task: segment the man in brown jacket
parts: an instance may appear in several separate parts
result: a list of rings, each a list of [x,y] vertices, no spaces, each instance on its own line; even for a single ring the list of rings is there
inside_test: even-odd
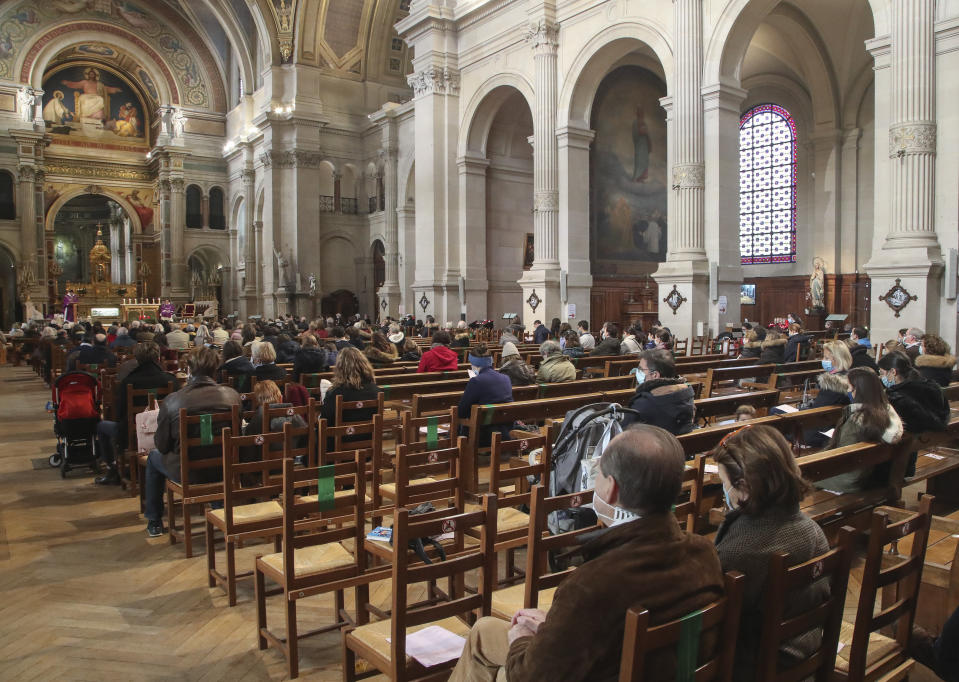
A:
[[[515,614],[511,623],[494,618],[482,618],[473,626],[451,682],[539,682],[550,680],[602,682],[618,680],[626,609],[636,605],[650,609],[653,624],[668,622],[704,607],[722,595],[724,579],[716,551],[707,539],[683,532],[670,510],[679,494],[685,462],[682,448],[674,436],[657,426],[637,425],[613,439],[602,455],[595,485],[594,509],[607,528],[583,544],[579,551],[586,561],[559,586],[548,614],[536,609],[524,609]],[[649,658],[646,679],[669,681],[675,677],[675,654],[667,653]],[[612,526],[616,507],[636,513],[639,518]]]
[[[186,408],[189,414],[224,412],[241,403],[239,394],[231,387],[218,385],[214,378],[220,365],[219,354],[211,348],[201,347],[189,355],[188,364],[191,377],[185,386],[162,401],[157,420],[157,430],[154,437],[156,448],[149,453],[145,474],[145,514],[148,521],[147,532],[152,538],[162,534],[163,497],[166,479],[179,482],[181,473],[179,433],[179,409]]]

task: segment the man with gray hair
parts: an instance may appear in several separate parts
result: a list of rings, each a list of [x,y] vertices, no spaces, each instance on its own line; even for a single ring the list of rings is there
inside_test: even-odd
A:
[[[560,383],[576,380],[576,370],[568,356],[564,355],[558,342],[553,340],[547,340],[540,344],[540,352],[543,358],[540,364],[537,374],[537,381],[544,383]]]
[[[116,337],[110,345],[110,348],[114,350],[121,348],[132,347],[136,345],[136,341],[129,335],[129,330],[125,327],[119,327],[116,333]]]
[[[503,669],[509,682],[556,680],[568,682],[618,679],[626,609],[639,604],[649,610],[653,626],[701,609],[723,594],[723,574],[715,548],[707,538],[683,532],[671,510],[680,492],[685,461],[682,447],[673,435],[657,427],[639,424],[615,437],[600,457],[592,504],[605,529],[591,534],[576,551],[586,561],[559,585],[548,613],[535,609],[520,609],[509,622],[495,618],[482,618],[472,627],[463,652],[450,680],[454,682],[494,682]],[[664,651],[648,658],[647,671],[655,671],[655,679],[676,679],[676,653]],[[614,522],[618,509],[632,513],[636,518]]]
[[[921,328],[912,327],[907,330],[902,342],[903,350],[910,358],[914,362],[920,353],[921,345],[921,339],[925,332]]]

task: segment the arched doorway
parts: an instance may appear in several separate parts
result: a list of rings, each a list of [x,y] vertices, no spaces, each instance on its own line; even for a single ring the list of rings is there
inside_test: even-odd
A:
[[[99,237],[109,249],[111,256],[109,281],[118,285],[135,282],[137,276],[134,270],[133,239],[133,224],[131,218],[120,204],[105,195],[97,194],[83,194],[70,199],[59,208],[53,219],[53,258],[56,265],[55,276],[58,294],[64,292],[67,282],[92,282],[95,276],[107,277],[106,273],[98,274],[90,271],[89,253]]]
[[[355,295],[351,291],[345,290],[338,290],[322,298],[321,303],[321,312],[324,317],[335,317],[338,313],[344,317],[349,317],[357,313],[359,309],[358,301]]]

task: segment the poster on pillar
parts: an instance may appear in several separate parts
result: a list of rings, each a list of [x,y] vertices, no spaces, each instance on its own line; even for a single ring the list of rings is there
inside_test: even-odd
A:
[[[596,134],[590,157],[590,236],[592,269],[594,274],[644,274],[655,269],[648,264],[665,261],[667,241],[667,220],[666,115],[658,100],[666,95],[666,86],[660,78],[644,68],[630,65],[616,68],[602,80],[593,105],[591,125]]]

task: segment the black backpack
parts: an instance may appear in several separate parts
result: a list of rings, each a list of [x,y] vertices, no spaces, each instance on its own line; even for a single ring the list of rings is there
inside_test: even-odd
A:
[[[419,538],[413,538],[408,541],[408,548],[414,551],[419,558],[426,564],[433,564],[426,552],[425,542],[430,543],[437,551],[440,557],[440,561],[446,561],[445,551],[440,543],[432,537]],[[435,508],[431,502],[424,502],[409,511],[411,516],[421,515],[435,511]],[[394,544],[391,533],[390,541],[390,545]]]

